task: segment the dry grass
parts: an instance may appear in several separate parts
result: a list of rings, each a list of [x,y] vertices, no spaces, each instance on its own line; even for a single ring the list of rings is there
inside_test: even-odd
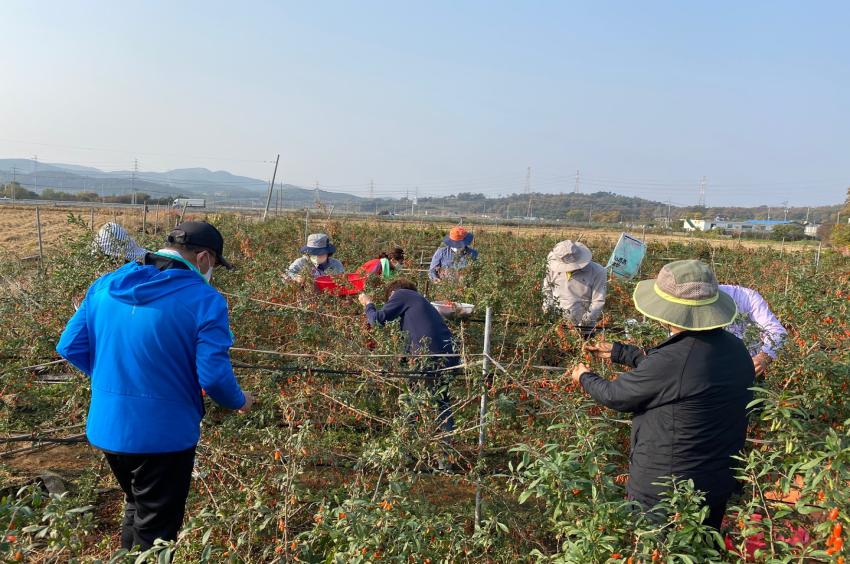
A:
[[[40,207],[42,230],[42,240],[45,253],[49,253],[59,246],[68,233],[76,229],[68,223],[68,213],[79,216],[91,228],[92,219],[95,229],[109,221],[115,221],[131,229],[140,229],[142,222],[142,211],[137,208],[95,208],[92,216],[92,208],[77,207],[71,208],[45,205]],[[21,258],[36,256],[38,252],[35,206],[0,206],[0,252]],[[469,227],[482,233],[491,232],[510,232],[520,236],[558,235],[561,239],[588,240],[613,240],[620,236],[620,231],[600,229],[492,225],[467,223]],[[746,248],[780,247],[781,241],[750,241],[703,239],[711,245],[728,247],[742,245]],[[150,208],[148,215],[148,229],[157,228],[160,232],[173,221],[173,215],[167,215],[171,210]],[[681,234],[667,235],[646,234],[646,241],[663,243],[693,240],[690,236]],[[328,221],[320,216],[314,216],[310,221],[318,227]],[[786,244],[784,248],[801,250],[809,248],[805,245]],[[375,222],[376,218],[350,220],[352,221]],[[450,227],[451,223],[445,223],[446,230]],[[643,235],[639,232],[632,232],[639,237]],[[396,224],[403,222],[391,221]]]
[[[39,206],[42,231],[42,243],[46,254],[60,246],[66,236],[79,228],[68,223],[68,215],[72,213],[80,217],[91,230],[92,218],[95,230],[108,221],[115,221],[130,229],[140,229],[142,222],[142,213],[140,209],[120,208],[94,208],[93,217],[91,208],[67,208],[44,206]],[[38,255],[38,239],[36,227],[36,212],[34,207],[2,206],[0,210],[0,253],[9,253],[20,258]],[[164,211],[151,209],[148,213],[148,229],[153,229],[158,215],[158,227],[160,232],[170,220]]]

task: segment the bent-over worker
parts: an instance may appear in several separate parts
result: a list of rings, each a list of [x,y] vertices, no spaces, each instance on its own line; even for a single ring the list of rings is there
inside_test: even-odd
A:
[[[387,285],[387,301],[381,309],[377,309],[371,297],[363,293],[357,298],[365,308],[364,312],[369,325],[381,325],[399,319],[402,331],[407,335],[406,353],[426,355],[416,366],[424,368],[430,388],[434,394],[438,409],[437,421],[444,432],[450,432],[455,428],[451,405],[451,399],[446,389],[451,368],[459,365],[459,357],[455,351],[452,335],[443,318],[429,301],[418,292],[415,283],[405,279],[396,279]],[[441,355],[428,357],[427,355]]]

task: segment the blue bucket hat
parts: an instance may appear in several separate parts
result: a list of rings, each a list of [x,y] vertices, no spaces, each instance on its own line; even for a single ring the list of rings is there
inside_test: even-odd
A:
[[[335,253],[336,247],[332,244],[330,242],[328,235],[323,233],[316,234],[310,234],[307,239],[307,244],[300,249],[300,253],[311,255],[330,255]]]

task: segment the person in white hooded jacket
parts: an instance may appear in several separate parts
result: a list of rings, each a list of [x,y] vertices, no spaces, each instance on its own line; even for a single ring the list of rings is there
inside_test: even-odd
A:
[[[582,243],[566,240],[558,243],[549,254],[547,258],[547,272],[542,284],[544,299],[543,308],[545,312],[555,308],[573,325],[578,327],[584,335],[591,333],[602,316],[607,290],[607,272],[604,267],[592,261],[591,251]]]

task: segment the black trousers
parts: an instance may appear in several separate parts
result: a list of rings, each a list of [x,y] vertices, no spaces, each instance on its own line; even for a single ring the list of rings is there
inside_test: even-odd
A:
[[[160,454],[123,454],[105,453],[106,458],[125,495],[125,510],[122,528],[121,541],[122,548],[130,549],[137,545],[145,550],[151,547],[157,538],[165,540],[175,540],[182,524],[195,458],[195,447],[184,451]]]

